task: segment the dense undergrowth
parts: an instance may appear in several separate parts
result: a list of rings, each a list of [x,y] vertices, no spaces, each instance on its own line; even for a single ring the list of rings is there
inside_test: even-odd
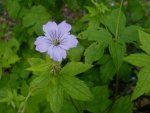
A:
[[[150,91],[150,2],[147,0],[2,0],[0,3],[0,113],[149,113],[150,111],[149,107],[150,103],[149,99]],[[67,51],[67,58],[60,62],[54,62],[47,53],[40,53],[36,51],[34,43],[37,37],[44,34],[42,29],[43,25],[50,21],[54,21],[58,23],[62,22],[64,20],[72,26],[71,34],[75,35],[78,41],[78,46]]]

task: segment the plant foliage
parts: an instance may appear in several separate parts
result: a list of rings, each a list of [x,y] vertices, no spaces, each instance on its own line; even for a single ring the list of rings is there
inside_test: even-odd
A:
[[[150,32],[149,25],[150,27],[149,8],[150,6],[146,0],[3,0],[0,3],[0,113],[136,113],[146,113],[141,107],[136,104],[142,101],[142,99],[150,96]],[[71,34],[75,35],[79,42],[76,48],[73,48],[67,51],[67,58],[60,62],[55,62],[45,53],[41,54],[36,51],[34,43],[36,38],[44,34],[42,29],[43,25],[49,21],[54,21],[58,23],[65,20],[72,26]]]

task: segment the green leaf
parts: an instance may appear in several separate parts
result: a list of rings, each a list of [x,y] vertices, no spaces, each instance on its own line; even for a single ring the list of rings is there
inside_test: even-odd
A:
[[[50,106],[53,112],[54,113],[62,113],[60,111],[63,104],[63,100],[64,98],[63,94],[63,90],[60,84],[54,84],[56,85],[51,85],[49,89],[49,94],[48,92],[47,98],[50,103]]]
[[[29,58],[28,61],[28,63],[32,66],[30,67],[38,65],[39,64],[45,63],[46,62],[42,59],[40,58]]]
[[[27,70],[32,71],[34,72],[35,70],[35,72],[48,70],[51,65],[52,64],[46,63],[45,65],[45,62],[36,66],[33,66],[29,68],[27,68]]]
[[[87,6],[84,7],[88,10],[89,14],[91,14],[91,17],[93,15],[94,17],[97,13],[97,12],[96,8],[91,7]]]
[[[134,113],[132,111],[133,107],[132,103],[129,97],[125,96],[126,97],[121,97],[118,99],[117,100],[114,104],[113,103],[112,109],[110,113]]]
[[[132,96],[132,100],[134,100],[145,93],[148,93],[150,90],[150,66],[146,67],[145,67],[139,72],[138,76],[138,80],[134,91]]]
[[[124,58],[124,60],[132,64],[133,65],[140,67],[144,67],[145,66],[150,65],[150,56],[146,54],[142,53],[138,53],[134,54],[131,54],[128,56]]]
[[[83,46],[78,44],[78,46],[69,50],[68,55],[71,61],[80,61],[81,58],[84,51],[84,47]]]
[[[90,83],[88,85],[90,86],[91,85],[95,82],[98,83],[100,79],[99,76],[100,75],[99,71],[99,67],[94,67],[90,69],[84,73],[80,76],[80,79],[82,79],[88,83]],[[94,78],[93,76],[94,74]]]
[[[107,109],[111,103],[111,100],[109,100],[110,92],[107,86],[97,86],[92,88],[92,93],[94,94],[94,98],[91,102],[87,102],[85,103],[86,105],[86,109],[91,112],[94,113],[102,113],[106,110],[104,109]]]
[[[85,83],[83,83],[85,82],[73,76],[61,76],[60,80],[61,84],[64,89],[72,98],[80,100],[85,101],[91,100],[93,97],[89,89]]]
[[[0,64],[0,80],[2,76],[2,66]]]
[[[115,65],[117,71],[118,71],[123,61],[123,58],[125,54],[126,50],[125,44],[124,43],[120,43],[114,40],[114,41],[111,42],[109,46],[109,50],[113,61]]]
[[[44,7],[40,5],[36,6],[33,6],[23,18],[23,27],[32,27],[29,29],[31,33],[31,31],[35,31],[37,34],[41,34],[42,32],[42,25],[48,21],[50,17],[49,13],[46,11],[45,7]]]
[[[129,21],[136,22],[143,18],[145,15],[144,16],[144,12],[143,3],[142,5],[141,1],[137,0],[132,1],[134,0],[129,0],[128,2],[128,6],[127,7],[128,11],[130,14],[130,16],[128,16],[129,20]]]
[[[120,13],[120,18],[119,16],[118,18],[120,9],[117,9],[113,10],[109,16],[108,15],[108,19],[107,17],[105,23],[107,25],[111,32],[115,35],[116,33],[117,24],[118,26],[119,30],[118,28],[119,32],[117,33],[120,33],[124,30],[126,22],[126,18],[123,12]],[[119,18],[119,22],[118,20]]]
[[[0,56],[1,62],[0,60],[2,67],[7,68],[11,66],[9,65],[16,63],[19,59],[18,55],[16,53],[19,48],[19,44],[17,40],[14,38],[11,39],[7,41],[3,40],[0,40]]]
[[[88,36],[88,40],[91,41],[96,41],[102,44],[102,43],[107,46],[111,41],[112,36],[111,35],[107,30],[103,28],[99,28],[98,30],[92,31],[94,32],[88,31],[90,32]]]
[[[98,19],[92,19],[94,20],[90,20],[90,22],[88,24],[88,28],[84,31],[79,34],[80,37],[78,38],[85,39],[87,38],[89,41],[95,41],[100,43],[104,45],[105,46],[107,46],[110,42],[112,37],[110,33],[108,32],[109,31],[101,27],[99,27],[99,21],[96,20]]]
[[[85,62],[91,64],[95,61],[99,60],[103,55],[104,53],[104,48],[103,44],[92,43],[85,51],[84,55],[85,57]]]
[[[130,80],[131,80],[131,76],[133,72],[132,71],[132,66],[125,62],[124,61],[120,68],[118,73],[119,77],[119,79],[124,81],[127,82]]]
[[[98,61],[98,64],[103,65],[106,63],[107,63],[107,60],[108,62],[111,58],[112,57],[108,54],[104,54],[102,58]]]
[[[129,43],[133,43],[135,40],[135,42],[139,42],[138,30],[140,27],[132,25],[133,26],[129,26],[124,29],[120,34],[119,36],[120,38],[119,39],[125,42]]]
[[[49,73],[52,65],[52,61],[46,61],[42,59],[38,58],[29,58],[28,61],[30,63],[31,67],[29,68],[27,68],[27,70],[31,71],[36,75],[38,75],[43,74],[41,75]]]
[[[25,108],[25,112],[28,113],[33,113],[38,112],[36,113],[40,112],[39,106],[41,102],[42,104],[42,106],[48,106],[46,107],[50,108],[49,105],[45,100],[46,100],[47,92],[46,91],[42,91],[40,92],[35,95],[30,97],[27,102]],[[53,113],[51,112],[50,112],[48,113]],[[43,110],[42,112],[44,113]],[[47,89],[48,91],[48,88]]]
[[[92,67],[92,65],[88,64],[84,64],[80,62],[71,62],[69,63],[63,67],[60,73],[60,75],[70,76],[74,76],[78,74],[82,73],[86,71]]]
[[[38,92],[46,87],[47,87],[47,86],[50,81],[49,79],[50,79],[49,75],[43,75],[41,76],[37,76],[31,81],[30,86],[31,90],[33,90],[33,94],[39,93]]]
[[[93,19],[89,19],[91,20],[89,21],[87,29],[80,33],[79,36],[80,39],[100,39],[98,38],[102,35],[98,33],[100,32],[98,31],[100,22],[99,23],[99,18],[91,18]]]
[[[139,72],[138,77],[137,86],[136,84],[135,90],[132,96],[132,100],[136,99],[137,98],[145,93],[148,93],[150,91],[150,87],[149,83],[150,84],[149,80],[150,78],[149,79],[150,74],[149,76],[150,70],[149,72],[150,68],[150,63],[149,58],[150,60],[150,55],[148,55],[143,53],[140,53],[136,54],[132,54],[126,57],[125,60],[126,61],[134,65],[139,67],[143,67],[141,71]],[[139,35],[142,46],[141,47],[143,50],[149,54],[150,54],[150,48],[149,44],[150,40],[150,35],[142,31],[139,31]]]
[[[4,59],[0,62],[2,62],[2,67],[8,68],[9,66],[10,68],[10,65],[15,63],[20,60],[19,59],[19,58],[16,53],[15,54],[12,50],[8,49],[8,51],[7,49],[3,55],[2,59]]]
[[[143,46],[139,46],[147,53],[150,54],[150,34],[146,33],[142,31],[139,31],[139,35],[140,41],[142,45]]]
[[[73,104],[71,103],[73,102],[68,99],[65,99],[64,102],[61,112],[62,113],[77,113],[77,111]]]
[[[6,8],[10,16],[15,19],[17,18],[20,8],[20,6],[18,2],[20,1],[17,0],[7,0],[6,4]]]
[[[17,79],[21,77],[21,78],[25,79],[29,77],[30,72],[25,69],[29,67],[28,61],[27,63],[27,60],[23,59],[20,60],[20,61],[13,66],[11,74],[11,78],[15,79],[16,78]],[[17,75],[19,76],[16,76]],[[13,82],[13,84],[14,84],[14,83]]]
[[[105,63],[105,64],[100,67],[100,76],[102,80],[103,83],[109,83],[110,81],[110,79],[111,81],[116,72],[116,69],[114,64],[111,58],[110,60]]]

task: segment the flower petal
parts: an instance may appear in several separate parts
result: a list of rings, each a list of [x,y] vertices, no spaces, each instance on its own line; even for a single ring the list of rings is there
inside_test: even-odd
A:
[[[40,52],[46,52],[48,49],[50,45],[51,47],[51,42],[50,41],[47,37],[41,36],[39,36],[34,43],[36,46],[36,50]]]
[[[54,22],[48,22],[47,24],[43,25],[43,31],[45,32],[45,36],[53,38],[51,37],[56,37],[53,35],[56,35],[58,30],[58,27],[56,23]]]
[[[51,46],[50,48],[49,46],[48,53],[53,60],[58,61],[62,61],[63,58],[66,58],[66,51],[60,47],[58,46]]]
[[[69,32],[71,29],[71,25],[67,23],[65,22],[67,21],[65,21],[61,22],[58,26],[58,31],[62,33],[60,34],[63,34]]]
[[[74,35],[67,35],[66,37],[62,39],[60,43],[60,47],[66,50],[70,50],[68,49],[73,48],[77,46],[78,42],[78,41]]]

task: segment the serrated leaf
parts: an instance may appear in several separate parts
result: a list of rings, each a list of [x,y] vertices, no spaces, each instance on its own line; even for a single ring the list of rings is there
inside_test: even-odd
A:
[[[40,112],[39,109],[39,105],[41,102],[44,107],[46,105],[50,108],[48,104],[45,100],[46,100],[47,92],[48,91],[42,91],[40,92],[35,95],[30,97],[27,102],[26,105],[26,107],[25,112],[30,113]],[[53,112],[48,112],[51,113]]]
[[[13,38],[12,37],[9,41],[3,42],[2,42],[8,49],[8,47],[14,51],[14,52],[18,52],[16,51],[20,49],[19,48],[20,45],[17,39]]]
[[[132,100],[134,100],[145,93],[148,93],[150,90],[150,65],[149,67],[145,67],[139,72],[138,76],[138,80],[134,91],[132,96]]]
[[[44,74],[48,74],[50,71],[52,65],[52,61],[46,61],[42,59],[38,58],[29,58],[28,61],[30,63],[31,67],[27,68],[27,70],[32,71],[35,75],[39,75],[43,73]]]
[[[38,72],[39,71],[43,71],[48,70],[51,65],[52,64],[48,64],[42,63],[44,64],[38,64],[40,65],[29,67],[31,68],[27,68],[27,70],[31,71],[35,72],[34,71]]]
[[[49,75],[44,75],[46,76],[43,75],[41,76],[36,76],[36,78],[35,78],[31,81],[30,86],[31,90],[34,90],[33,94],[34,93],[36,93],[40,90],[46,87],[50,81],[49,79],[50,79]]]
[[[126,18],[123,12],[122,11],[121,13],[119,8],[118,8],[119,9],[112,10],[111,14],[107,17],[109,18],[106,18],[105,23],[113,34],[115,35],[117,26],[118,24],[119,32],[117,33],[120,33],[124,30],[126,22]],[[120,11],[120,15],[119,14]]]
[[[101,27],[99,27],[99,21],[96,19],[98,18],[91,20],[90,21],[88,25],[88,28],[84,31],[80,33],[80,37],[79,38],[85,39],[86,38],[90,41],[95,41],[100,43],[104,45],[105,46],[107,46],[110,42],[112,38],[111,34],[108,32],[109,31]]]
[[[54,84],[56,85],[51,85],[49,89],[49,94],[48,92],[47,98],[50,103],[50,106],[53,112],[54,113],[62,113],[60,111],[63,104],[63,100],[64,98],[63,94],[63,90],[61,86],[59,85],[61,84]]]
[[[6,68],[10,67],[10,65],[15,63],[20,59],[16,53],[19,48],[19,44],[17,40],[13,38],[7,41],[2,41],[1,39],[0,44],[0,53],[1,63],[2,67]]]
[[[104,109],[107,109],[111,103],[111,100],[109,100],[110,92],[107,86],[97,86],[92,88],[92,92],[94,96],[94,99],[92,101],[84,103],[86,104],[86,109],[91,112],[94,113],[102,113],[106,110]]]
[[[115,41],[112,41],[109,45],[109,51],[111,55],[113,61],[115,65],[117,71],[118,71],[123,61],[123,58],[125,54],[126,50],[125,44],[123,43],[118,42],[114,40]]]
[[[98,28],[100,29],[93,31],[95,32],[90,32],[89,30],[90,34],[88,37],[88,40],[91,41],[96,41],[100,43],[102,43],[107,46],[110,42],[112,37],[110,33],[105,29],[103,28]]]
[[[133,107],[132,103],[129,97],[125,96],[126,97],[121,97],[118,99],[117,100],[113,105],[110,113],[134,113],[132,111]]]
[[[64,89],[72,98],[84,101],[92,100],[93,97],[89,89],[85,83],[83,83],[85,82],[73,76],[61,76],[60,80],[61,84]]]
[[[68,51],[68,55],[71,61],[80,61],[81,58],[84,51],[84,47],[83,46],[78,44],[79,45],[75,48],[72,48],[72,49]]]
[[[2,63],[2,67],[8,68],[9,67],[11,66],[9,65],[16,63],[18,60],[19,62],[19,56],[18,58],[17,54],[15,54],[12,50],[8,50],[4,52],[6,53],[3,54],[2,60],[3,58]]]
[[[80,39],[90,39],[94,38],[95,39],[99,39],[100,35],[97,29],[99,29],[99,25],[100,23],[98,18],[91,18],[93,19],[89,19],[91,20],[89,21],[87,29],[80,33],[79,36]]]
[[[105,64],[100,67],[100,78],[101,78],[103,83],[109,83],[110,79],[111,81],[116,72],[116,69],[114,64],[111,58],[110,60],[105,63]]]
[[[85,62],[91,64],[95,61],[99,60],[103,55],[104,53],[104,48],[103,44],[92,43],[85,51],[84,55],[85,57]]]
[[[132,25],[133,26],[129,26],[124,29],[120,34],[119,36],[120,38],[119,39],[125,42],[130,43],[134,42],[134,41],[139,43],[138,29],[140,28],[140,27]]]
[[[42,63],[46,63],[45,62],[43,59],[39,58],[30,58],[29,57],[28,62],[31,66],[35,66]]]
[[[149,55],[142,53],[138,53],[134,54],[131,54],[128,56],[124,58],[124,60],[132,64],[133,65],[140,67],[144,67],[145,66],[150,65],[150,55]]]
[[[142,45],[140,46],[146,53],[150,54],[150,34],[146,33],[142,31],[139,31],[139,35],[140,41]]]
[[[20,61],[13,66],[11,74],[11,78],[14,78],[12,79],[16,78],[17,79],[21,77],[22,78],[24,78],[22,79],[28,78],[29,74],[31,73],[25,69],[28,67],[29,67],[29,65],[27,61],[28,60],[21,59]],[[17,75],[19,76],[16,76]],[[13,82],[13,84],[14,84],[14,83]]]
[[[87,6],[85,6],[85,7],[91,15],[92,16],[93,14],[93,16],[97,14],[97,12],[96,8],[91,7]]]
[[[7,0],[6,3],[6,8],[10,16],[15,19],[17,18],[20,8],[20,5],[18,0]],[[14,7],[15,7],[15,8],[14,9]]]
[[[92,67],[92,65],[88,64],[84,64],[81,62],[71,62],[69,63],[63,67],[60,73],[60,75],[70,76],[74,76],[78,74],[82,73],[86,71]]]
[[[36,5],[38,6],[33,6],[23,18],[23,26],[26,27],[31,27],[30,29],[30,33],[31,31],[35,31],[37,34],[41,34],[42,30],[41,27],[42,29],[42,25],[48,21],[50,17],[49,13],[46,11],[45,7],[44,7],[40,5]]]

